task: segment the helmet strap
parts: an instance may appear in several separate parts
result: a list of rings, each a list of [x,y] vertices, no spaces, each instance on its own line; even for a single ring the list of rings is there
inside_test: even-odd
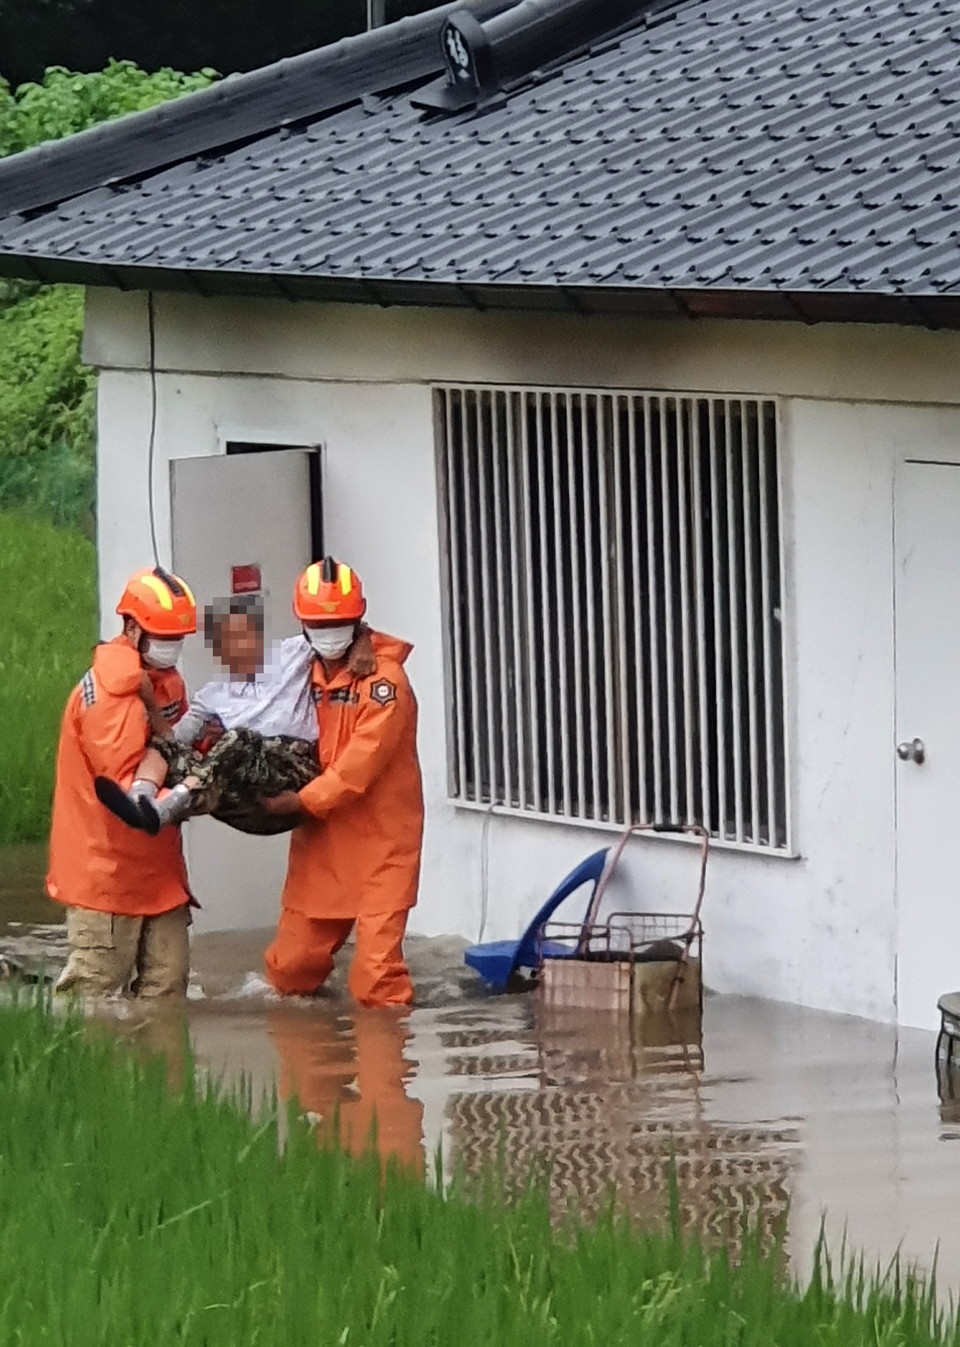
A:
[[[139,650],[144,634],[143,630],[135,618],[127,614],[122,616],[123,630],[122,635],[133,648]]]

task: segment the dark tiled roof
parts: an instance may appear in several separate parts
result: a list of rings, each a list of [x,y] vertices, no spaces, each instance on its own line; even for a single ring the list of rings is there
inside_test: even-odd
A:
[[[135,284],[191,278],[200,287],[326,294],[339,298],[518,304],[664,308],[675,303],[698,312],[950,322],[960,290],[960,0],[676,0],[623,35],[538,77],[488,112],[426,117],[404,89],[257,133],[230,149],[218,150],[209,125],[207,153],[78,195],[34,214],[0,221],[0,252],[14,270],[31,258],[39,273]]]

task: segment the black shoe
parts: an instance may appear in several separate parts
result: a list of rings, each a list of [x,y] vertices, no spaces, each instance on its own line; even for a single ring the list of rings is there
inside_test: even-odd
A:
[[[160,820],[156,810],[146,798],[141,796],[134,799],[116,782],[109,778],[98,776],[94,778],[94,787],[98,800],[112,813],[130,827],[155,835],[159,832]],[[149,811],[144,806],[151,805]]]
[[[154,801],[147,796],[139,796],[137,802],[140,812],[141,822],[140,826],[151,836],[158,835],[163,821]]]

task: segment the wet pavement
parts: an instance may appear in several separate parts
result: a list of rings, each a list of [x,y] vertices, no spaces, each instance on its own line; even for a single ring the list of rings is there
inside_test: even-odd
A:
[[[259,962],[270,931],[200,936],[194,941],[194,978],[186,1011],[144,1016],[134,1009],[117,1018],[118,1029],[134,1042],[180,1055],[186,1023],[199,1064],[231,1084],[245,1078],[255,1099],[274,1089],[296,1096],[321,1129],[336,1122],[347,1145],[364,1147],[375,1119],[380,1149],[422,1169],[439,1146],[446,1166],[480,1172],[487,1164],[501,1164],[507,1185],[523,1183],[543,1165],[558,1209],[570,1200],[596,1211],[615,1190],[618,1202],[642,1219],[658,1219],[667,1207],[670,1165],[675,1160],[681,1218],[718,1239],[736,1238],[744,1213],[771,1236],[787,1214],[787,1246],[798,1273],[806,1269],[825,1211],[831,1245],[848,1244],[885,1263],[898,1251],[929,1268],[937,1248],[941,1290],[960,1293],[960,1100],[939,1099],[933,1035],[772,1003],[708,995],[702,1024],[629,1023],[616,1016],[545,1010],[536,996],[486,997],[462,963],[462,941],[411,939],[409,951],[420,1003],[410,1014],[358,1010],[336,982],[327,995],[308,1002],[281,1003],[264,994]],[[57,963],[64,939],[53,906],[40,897],[41,852],[0,853],[0,949],[31,962]]]

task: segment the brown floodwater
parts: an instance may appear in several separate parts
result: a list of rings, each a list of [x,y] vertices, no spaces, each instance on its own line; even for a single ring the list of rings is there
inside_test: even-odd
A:
[[[665,1209],[671,1160],[675,1159],[682,1219],[721,1240],[738,1231],[744,1212],[770,1234],[786,1219],[786,1244],[798,1272],[805,1272],[824,1214],[829,1237],[886,1264],[897,1252],[929,1268],[937,1255],[941,1290],[960,1293],[960,1106],[934,1068],[934,1035],[768,1002],[707,995],[702,1026],[641,1023],[637,1030],[616,1016],[545,1010],[536,996],[487,997],[462,963],[463,941],[411,938],[408,947],[420,1003],[409,1013],[366,1011],[353,1006],[336,978],[328,994],[314,1000],[281,1003],[264,994],[259,965],[270,931],[202,935],[195,939],[191,998],[185,1010],[146,1014],[125,1005],[115,1015],[119,1031],[147,1047],[164,1048],[176,1062],[187,1027],[197,1061],[229,1084],[246,1077],[256,1097],[273,1089],[296,1097],[321,1128],[336,1117],[347,1145],[364,1147],[375,1119],[380,1150],[423,1168],[439,1147],[447,1168],[502,1164],[507,1183],[521,1183],[544,1164],[555,1201],[596,1209],[615,1191],[618,1201],[640,1218],[659,1218]],[[41,892],[42,852],[21,850],[0,854],[0,951],[52,966],[63,954],[63,929]]]
[[[46,844],[29,844],[15,847],[0,847],[0,939],[7,934],[12,924],[14,928],[28,924],[52,923],[59,920],[60,908],[45,895],[44,880],[46,864]]]

